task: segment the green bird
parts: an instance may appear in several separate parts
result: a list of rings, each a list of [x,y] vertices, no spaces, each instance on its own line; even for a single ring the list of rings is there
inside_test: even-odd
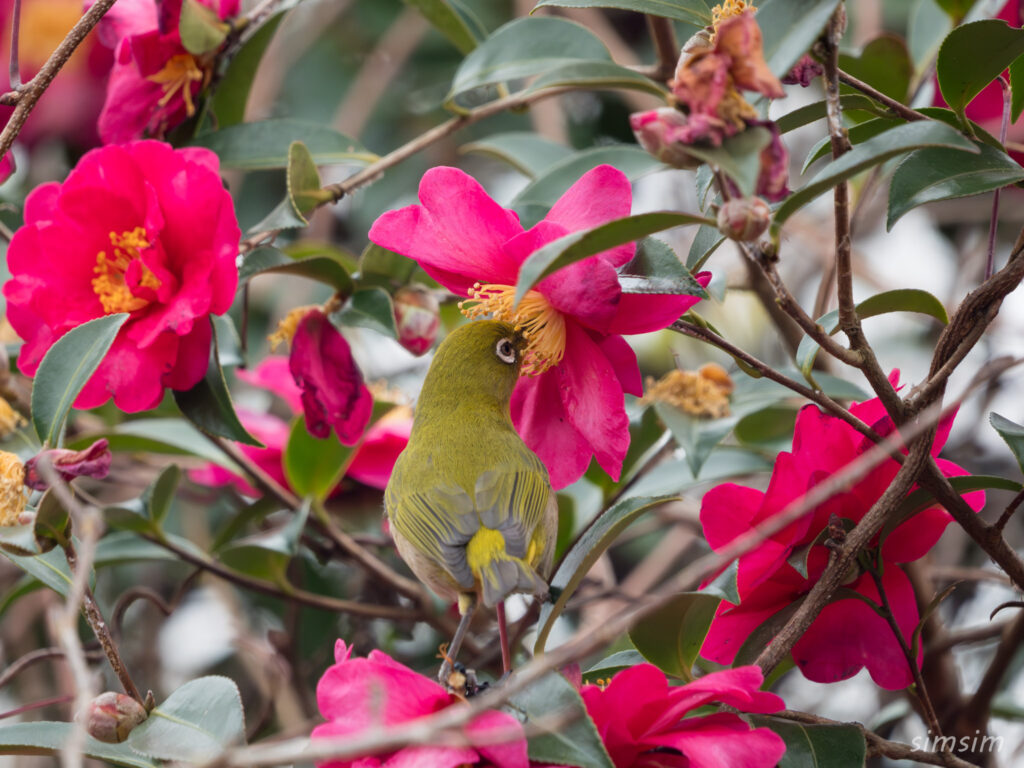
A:
[[[438,348],[418,399],[409,443],[398,459],[385,492],[385,508],[398,551],[416,576],[442,598],[457,600],[461,619],[438,676],[445,685],[477,604],[497,609],[504,670],[510,671],[510,653],[502,602],[513,592],[547,595],[546,579],[552,564],[558,521],[557,505],[546,468],[515,431],[510,416],[510,398],[520,373],[528,340],[511,324],[495,320],[473,321],[453,331]]]

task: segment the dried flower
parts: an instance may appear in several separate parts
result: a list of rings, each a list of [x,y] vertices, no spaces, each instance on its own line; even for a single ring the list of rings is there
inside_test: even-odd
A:
[[[27,423],[23,417],[13,409],[9,402],[0,396],[0,439],[6,439],[19,428]]]
[[[729,396],[733,387],[732,380],[724,369],[715,364],[708,364],[696,372],[691,371],[673,370],[669,372],[659,380],[647,379],[647,390],[643,398],[645,402],[663,402],[694,416],[705,418],[720,418],[729,415]]]
[[[25,474],[25,468],[18,456],[10,452],[0,451],[0,527],[19,525],[19,517],[25,508],[28,492],[24,484]]]

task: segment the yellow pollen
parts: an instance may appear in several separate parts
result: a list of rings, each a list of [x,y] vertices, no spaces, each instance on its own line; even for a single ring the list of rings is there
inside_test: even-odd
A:
[[[565,318],[539,291],[529,290],[517,307],[515,303],[515,286],[476,283],[469,298],[459,304],[460,309],[467,318],[476,319],[489,314],[495,319],[514,324],[527,341],[522,370],[523,375],[532,376],[540,374],[559,363],[564,355],[566,336]]]
[[[122,312],[133,312],[147,306],[151,301],[134,293],[132,289],[125,281],[125,274],[133,262],[140,259],[142,250],[150,247],[144,227],[138,227],[133,230],[123,232],[119,234],[110,231],[109,235],[113,249],[113,256],[108,256],[104,250],[97,253],[97,263],[93,270],[97,275],[91,282],[93,288],[107,314]],[[142,271],[139,287],[155,290],[160,287],[161,281],[142,263]]]
[[[24,484],[25,471],[24,466],[18,456],[12,453],[0,451],[0,526],[4,527],[18,525],[20,515],[24,511],[27,499],[27,490]]]
[[[279,344],[283,343],[286,347],[290,346],[292,340],[296,332],[297,327],[304,317],[311,311],[320,307],[313,305],[307,305],[292,309],[279,323],[275,332],[271,334],[267,337],[271,347],[271,351],[275,351]]]
[[[717,28],[720,22],[728,18],[739,15],[749,9],[753,9],[753,4],[744,0],[725,0],[721,4],[714,6],[712,10],[712,27]]]
[[[733,388],[732,380],[724,369],[716,364],[708,364],[697,372],[673,370],[657,381],[648,378],[643,402],[663,402],[698,418],[721,418],[729,415],[729,396]]]
[[[25,419],[17,412],[12,407],[6,399],[0,397],[0,439],[5,439],[26,423]]]
[[[186,106],[186,112],[189,117],[195,115],[195,107],[192,98],[191,83],[200,82],[204,79],[204,75],[191,54],[183,53],[171,57],[163,68],[155,74],[148,77],[149,80],[162,86],[164,94],[158,102],[159,106],[165,107],[180,90]]]

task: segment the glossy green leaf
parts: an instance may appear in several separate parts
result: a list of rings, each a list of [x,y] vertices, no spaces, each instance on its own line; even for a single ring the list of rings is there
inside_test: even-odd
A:
[[[838,4],[838,0],[766,0],[758,5],[757,20],[762,32],[764,56],[770,70],[778,77],[784,77],[793,66],[812,46],[820,36]]]
[[[937,5],[942,8],[945,13],[950,16],[952,21],[957,24],[961,22],[976,0],[934,0]]]
[[[535,284],[556,271],[584,258],[663,230],[694,223],[709,224],[710,220],[700,216],[669,211],[659,211],[616,219],[593,228],[570,233],[538,249],[521,265],[515,299],[517,304]],[[656,289],[642,292],[664,292]],[[686,271],[681,262],[678,269]]]
[[[18,557],[32,557],[41,553],[35,534],[34,525],[30,523],[16,525],[0,526],[0,550]]]
[[[663,98],[667,98],[669,93],[666,88],[642,74],[613,62],[596,60],[570,63],[555,67],[546,71],[534,80],[523,90],[523,94],[536,92],[548,88],[568,86],[578,89],[622,89],[639,91]]]
[[[149,718],[131,732],[125,744],[139,753],[162,760],[186,761],[196,763],[211,760],[227,747],[243,743],[245,739],[244,718],[241,699],[237,686],[228,677],[208,676],[187,682],[150,712]]]
[[[739,604],[740,600],[737,581],[738,571],[738,560],[734,560],[708,584],[702,588],[701,592],[716,596],[735,605]]]
[[[979,143],[980,155],[974,156],[955,150],[937,147],[919,150],[906,157],[893,174],[889,194],[887,228],[890,231],[895,222],[911,209],[926,203],[981,194],[1024,180],[1024,169],[1005,152]]]
[[[672,19],[701,27],[710,25],[712,18],[709,6],[704,0],[539,0],[534,9],[545,7],[594,8],[613,8]]]
[[[709,258],[726,239],[714,225],[700,225],[687,255],[686,266],[692,271],[697,271],[701,269]]]
[[[289,197],[295,209],[303,218],[328,198],[323,191],[316,161],[307,146],[301,141],[295,140],[289,145],[286,178]]]
[[[185,0],[181,4],[179,31],[182,45],[191,54],[199,56],[213,52],[223,44],[230,27],[220,19],[216,11],[204,5],[197,0]]]
[[[856,146],[895,127],[906,124],[901,120],[886,118],[875,118],[856,124],[848,129],[847,134],[852,145]],[[829,136],[824,136],[810,149],[801,169],[801,175],[805,174],[810,166],[818,160],[827,156],[831,156],[831,141]]]
[[[262,443],[248,433],[239,420],[218,359],[217,350],[217,337],[214,331],[212,340],[211,357],[207,373],[195,386],[188,390],[173,392],[175,401],[184,416],[203,432],[257,447],[263,447]]]
[[[246,170],[287,168],[289,163],[289,148],[293,142],[300,141],[307,147],[315,165],[344,164],[364,166],[379,158],[358,141],[321,124],[283,118],[230,125],[214,132],[201,133],[194,138],[192,144],[210,149],[218,155],[222,167]]]
[[[7,755],[59,755],[70,738],[74,725],[68,722],[35,721],[33,722],[10,722],[0,723],[0,753]],[[133,751],[127,744],[108,744],[87,735],[82,750],[85,755],[115,765],[130,768],[158,768],[158,763]]]
[[[974,143],[949,126],[939,122],[919,121],[898,126],[862,143],[821,169],[809,183],[789,196],[776,211],[772,229],[777,230],[790,216],[809,202],[832,188],[837,184],[869,168],[879,164],[893,157],[926,147],[943,146],[962,150],[977,155],[978,150]]]
[[[343,445],[333,433],[323,440],[316,438],[308,432],[304,418],[300,416],[294,421],[284,453],[283,460],[285,474],[291,487],[297,495],[324,499],[335,487],[345,472],[355,448]]]
[[[58,447],[62,442],[65,422],[74,401],[107,354],[121,327],[128,318],[127,312],[105,316],[82,324],[64,334],[49,349],[40,364],[34,378],[31,399],[31,414],[33,425],[41,442],[51,447]]]
[[[1009,67],[1009,81],[1011,93],[1011,101],[1010,124],[1016,123],[1024,109],[1024,55],[1014,60]]]
[[[535,645],[535,653],[542,653],[554,622],[564,610],[567,603],[595,562],[614,541],[621,532],[648,509],[678,498],[675,494],[657,497],[634,497],[621,500],[600,514],[576,541],[559,564],[550,582],[553,594],[557,594],[557,599],[542,606]]]
[[[455,98],[464,92],[485,86],[542,74],[564,65],[586,61],[612,61],[607,48],[594,34],[584,27],[568,20],[552,17],[528,17],[514,20],[497,29],[462,61],[455,74],[447,100],[449,107],[455,106]]]
[[[824,120],[827,116],[827,104],[824,99],[795,109],[780,117],[775,121],[780,133],[784,134],[803,126],[819,120]],[[843,113],[854,111],[869,113],[881,117],[886,115],[878,104],[868,97],[862,94],[841,94],[840,99],[840,106]]]
[[[1024,29],[1010,27],[1004,20],[988,19],[965,24],[952,30],[943,42],[939,50],[936,66],[936,72],[943,99],[962,118],[967,106],[982,89],[996,78],[1016,59],[1024,53]]]
[[[840,56],[839,67],[854,77],[872,86],[882,93],[901,103],[906,102],[914,71],[913,65],[906,45],[902,38],[892,34],[885,34],[872,40],[865,45],[858,56],[847,54]]]
[[[67,541],[71,533],[69,513],[52,490],[48,489],[42,496],[37,504],[33,529],[37,552],[42,553],[48,552],[63,541]]]
[[[525,719],[526,725],[538,731],[528,739],[528,757],[532,763],[570,765],[582,768],[613,768],[613,764],[593,722],[587,713],[581,695],[561,674],[550,673],[511,698],[510,706]],[[553,728],[546,724],[559,721]],[[572,718],[565,722],[566,717]]]
[[[239,271],[240,282],[264,273],[287,274],[304,277],[326,284],[344,296],[350,295],[354,287],[353,280],[342,264],[329,256],[313,256],[301,259],[296,259],[272,246],[261,246],[248,253]]]
[[[503,161],[530,178],[535,178],[543,174],[554,165],[572,155],[572,149],[564,145],[546,139],[536,133],[527,131],[519,131],[495,134],[463,145],[459,148],[460,153],[486,155]]]
[[[232,57],[222,78],[215,85],[215,89],[211,96],[211,111],[220,130],[243,122],[251,87],[264,54],[275,34],[288,9],[295,4],[293,0],[278,6],[279,10],[263,23],[257,31],[249,37]]]
[[[358,266],[358,281],[360,288],[379,287],[389,293],[412,282],[424,282],[423,278],[429,279],[416,262],[407,257],[384,248],[371,242],[362,253]]]
[[[749,717],[755,726],[769,728],[782,737],[786,745],[786,752],[778,763],[778,768],[864,768],[866,757],[866,743],[860,728],[855,725],[807,725],[772,717],[754,715]]]
[[[739,442],[751,445],[761,445],[779,443],[789,443],[792,437],[797,411],[794,407],[782,405],[767,408],[757,411],[742,418],[736,425],[734,429],[734,435]]]
[[[357,289],[352,294],[341,308],[330,316],[333,323],[340,326],[358,326],[368,328],[382,334],[393,337],[397,337],[392,300],[387,291],[381,288],[373,287]]]
[[[989,416],[989,422],[1007,444],[1024,473],[1024,427],[992,411]]]
[[[529,207],[549,208],[585,173],[598,165],[609,164],[619,169],[632,181],[647,173],[664,167],[662,163],[636,145],[611,145],[592,148],[575,153],[549,168],[546,173],[536,178],[513,198],[512,205],[521,214]],[[521,216],[524,220],[524,226],[529,226],[543,216],[538,216],[532,222],[528,216]]]
[[[162,534],[161,528],[173,501],[174,496],[181,479],[181,471],[178,466],[172,464],[162,470],[155,480],[147,487],[140,497],[112,505],[105,510],[105,519],[114,526],[143,533]]]
[[[694,476],[699,476],[701,469],[711,452],[733,429],[740,417],[734,413],[720,419],[707,419],[691,415],[665,403],[656,403],[655,408],[662,421],[671,432],[678,445],[684,449],[687,462]]]
[[[178,555],[161,546],[130,531],[114,531],[108,533],[101,538],[97,545],[94,564],[97,569],[129,563],[159,561],[181,562]],[[188,539],[167,533],[164,538],[168,542],[185,551],[202,556],[202,551]]]
[[[622,471],[618,481],[613,480],[595,463],[591,464],[584,476],[586,480],[601,489],[605,500],[609,500],[629,486],[639,473],[646,469],[648,461],[656,456],[664,447],[670,438],[652,408],[643,407],[637,412],[630,413],[629,433],[630,439],[629,446],[622,465]]]
[[[736,183],[743,194],[748,196],[754,193],[761,166],[760,156],[762,151],[771,141],[771,133],[763,127],[751,127],[725,140],[720,147],[704,147],[693,145],[687,147],[687,152],[702,161],[716,167]]]
[[[948,323],[948,316],[942,303],[934,295],[919,289],[897,289],[876,294],[856,305],[857,313],[861,320],[892,312],[909,312],[928,315],[944,324]],[[812,385],[816,385],[811,373],[820,346],[808,336],[804,336],[799,344],[795,358],[801,372]],[[817,319],[817,323],[831,335],[839,331],[838,310],[834,310]]]
[[[298,554],[300,541],[310,510],[310,503],[308,498],[296,512],[289,513],[290,517],[284,525],[274,529],[233,541],[219,552],[220,560],[229,567],[237,571],[282,585],[288,585],[287,571],[290,561]]]
[[[621,670],[647,662],[646,658],[637,650],[627,650],[614,653],[605,658],[583,671],[582,675],[585,682],[594,682],[599,679],[608,679]]]
[[[462,17],[447,0],[404,0],[407,4],[417,9],[429,23],[454,45],[460,53],[467,54],[475,48],[478,42],[471,28]]]
[[[37,555],[17,555],[7,552],[5,548],[0,547],[0,554],[8,558],[14,565],[63,597],[67,596],[72,580],[71,572],[63,549],[55,548],[46,553]]]
[[[721,599],[717,596],[701,592],[688,592],[679,594],[656,611],[644,617],[629,632],[630,639],[639,652],[648,660],[670,676],[689,681],[693,680],[692,669]]]
[[[920,73],[922,69],[934,63],[940,45],[953,26],[950,18],[939,7],[934,0],[915,0],[910,10],[908,26],[908,48],[916,70]]]

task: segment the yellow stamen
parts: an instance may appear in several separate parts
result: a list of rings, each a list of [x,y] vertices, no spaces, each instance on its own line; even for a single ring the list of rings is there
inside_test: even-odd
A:
[[[6,399],[0,397],[0,439],[5,439],[26,423],[25,419],[17,412],[12,407]]]
[[[23,464],[16,454],[0,451],[0,526],[6,527],[20,524],[19,517],[24,510],[28,496],[27,489],[24,485],[25,472]]]
[[[133,312],[147,306],[151,300],[135,294],[130,286],[125,283],[125,275],[133,261],[141,259],[141,251],[150,247],[150,243],[146,238],[146,230],[142,227],[138,227],[133,230],[120,233],[110,232],[109,236],[113,247],[113,256],[108,256],[105,251],[99,252],[94,270],[97,276],[91,282],[93,288],[107,314],[122,312]],[[143,263],[139,287],[155,290],[160,287],[161,281]]]
[[[195,107],[192,98],[191,83],[200,82],[204,79],[204,75],[193,56],[187,53],[181,53],[170,58],[165,66],[157,73],[148,77],[149,80],[162,86],[164,94],[158,102],[159,106],[165,107],[180,90],[186,106],[186,112],[189,117],[195,115]]]
[[[729,415],[729,396],[733,388],[732,380],[724,369],[715,364],[708,364],[697,372],[676,370],[671,371],[659,380],[648,379],[643,402],[663,402],[699,418],[720,418]]]
[[[292,340],[296,332],[298,325],[310,311],[320,308],[316,305],[307,305],[292,309],[279,323],[275,332],[271,334],[267,337],[271,347],[271,351],[275,351],[279,344],[285,344],[286,347],[290,346]]]
[[[724,0],[721,4],[714,6],[712,10],[712,27],[717,28],[720,22],[728,18],[739,15],[749,9],[753,9],[753,4],[744,0]]]
[[[467,318],[474,319],[490,314],[494,319],[512,323],[528,341],[522,369],[522,375],[535,376],[560,363],[564,354],[566,339],[565,318],[539,291],[529,290],[517,307],[515,303],[515,286],[476,283],[469,298],[459,304],[460,309]]]

